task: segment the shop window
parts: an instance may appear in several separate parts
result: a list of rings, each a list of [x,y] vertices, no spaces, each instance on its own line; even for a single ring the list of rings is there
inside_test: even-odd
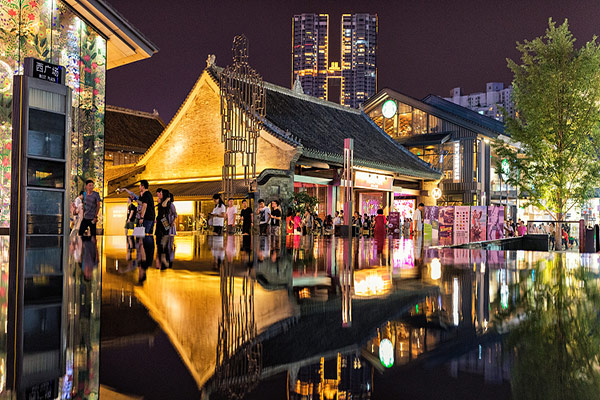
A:
[[[424,112],[420,110],[416,109],[414,109],[413,116],[413,132],[416,134],[423,134],[427,133],[427,114]]]

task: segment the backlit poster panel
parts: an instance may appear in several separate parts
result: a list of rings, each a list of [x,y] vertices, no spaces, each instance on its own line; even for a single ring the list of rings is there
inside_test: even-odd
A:
[[[439,214],[439,206],[426,206],[424,210],[425,236],[425,240],[426,239],[438,240],[439,226],[439,220],[438,222]],[[428,230],[428,224],[431,228],[431,234],[429,234]]]
[[[454,215],[454,206],[443,206],[439,208],[439,245],[451,245],[453,242]]]
[[[463,244],[468,243],[469,239],[469,235],[470,223],[469,219],[470,215],[470,206],[455,206],[454,227],[454,244]]]
[[[488,227],[487,232],[488,240],[492,240],[501,239],[504,237],[504,206],[488,206]]]
[[[471,206],[471,216],[470,220],[471,225],[470,232],[470,241],[473,242],[485,241],[487,237],[487,206]]]

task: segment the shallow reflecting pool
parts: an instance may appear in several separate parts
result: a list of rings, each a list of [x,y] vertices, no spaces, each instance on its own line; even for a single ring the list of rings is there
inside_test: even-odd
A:
[[[598,363],[595,343],[598,324],[594,305],[598,256],[592,255],[431,248],[411,240],[387,239],[383,242],[365,238],[353,240],[293,236],[277,240],[265,237],[242,237],[182,236],[175,239],[172,268],[160,270],[152,262],[141,285],[136,248],[123,237],[105,237],[103,295],[101,383],[122,392],[149,398],[246,398],[250,399],[367,398],[539,398],[594,398]],[[555,364],[547,363],[548,353],[556,353]],[[569,317],[558,325],[560,310]],[[543,364],[547,371],[538,374],[536,364]],[[573,354],[574,342],[584,347]],[[562,383],[548,386],[547,379]],[[145,253],[156,251],[146,245]]]
[[[71,240],[69,269],[65,279],[63,308],[67,317],[63,325],[65,371],[58,384],[60,398],[229,399],[375,399],[400,398],[423,399],[532,399],[596,399],[600,384],[599,366],[600,338],[598,276],[599,256],[579,254],[435,248],[417,241],[387,238],[383,242],[368,238],[353,239],[293,236],[276,240],[268,237],[221,236],[178,236],[171,242],[157,243],[151,238],[104,237],[94,241]],[[0,237],[0,316],[6,328],[0,334],[1,399],[10,396],[6,388],[6,356],[8,239]],[[48,355],[38,354],[39,360],[39,369]]]

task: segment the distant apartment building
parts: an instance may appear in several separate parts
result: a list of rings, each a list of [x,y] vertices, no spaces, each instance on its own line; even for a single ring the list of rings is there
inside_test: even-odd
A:
[[[444,99],[470,109],[488,117],[503,121],[503,111],[504,109],[509,117],[515,117],[515,111],[512,99],[512,85],[505,89],[503,83],[497,82],[487,82],[485,92],[472,93],[467,95],[463,95],[459,86],[450,91],[450,96]]]
[[[293,70],[292,83],[298,79],[301,84],[304,93],[318,98],[327,99],[328,51],[328,40],[329,18],[327,14],[302,14],[294,16],[292,20],[293,39],[292,60]]]
[[[359,108],[365,100],[376,93],[377,85],[376,53],[377,47],[377,15],[365,14],[343,14],[341,20],[341,42],[340,61],[329,64],[329,50],[328,46],[329,18],[328,14],[299,14],[292,17],[292,31],[293,35],[292,54],[292,74],[291,79],[292,85],[297,91],[301,85],[302,91],[306,94],[326,100],[331,100],[350,107]],[[330,86],[336,88],[330,96]]]

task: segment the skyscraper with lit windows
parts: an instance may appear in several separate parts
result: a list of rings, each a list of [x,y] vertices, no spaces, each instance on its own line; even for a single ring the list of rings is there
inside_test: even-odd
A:
[[[341,24],[341,67],[342,77],[341,104],[356,108],[363,104],[367,99],[376,93],[377,87],[377,78],[376,57],[378,24],[377,15],[365,14],[343,14]]]
[[[298,79],[300,82],[304,93],[316,97],[327,100],[328,53],[328,38],[329,18],[327,14],[301,14],[295,15],[292,19],[293,49],[292,50],[292,85]]]
[[[340,61],[329,64],[328,32],[329,28],[329,16],[325,14],[299,14],[292,17],[292,32],[293,36],[292,53],[292,74],[291,81],[292,87],[297,87],[299,82],[304,93],[316,97],[326,100],[330,100],[350,107],[357,108],[367,99],[376,93],[377,87],[377,80],[376,57],[378,25],[377,15],[365,14],[343,14],[341,20],[341,42]],[[333,89],[330,94],[330,85]]]

